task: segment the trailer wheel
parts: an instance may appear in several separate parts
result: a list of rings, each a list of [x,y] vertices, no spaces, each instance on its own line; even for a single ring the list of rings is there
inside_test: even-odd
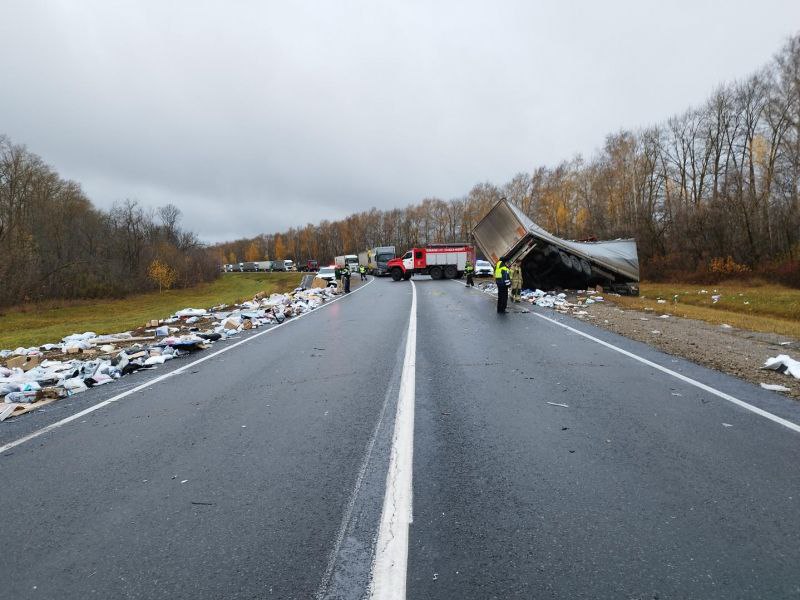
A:
[[[403,278],[403,274],[402,270],[398,267],[394,267],[391,272],[391,274],[393,281],[399,281]]]
[[[570,258],[572,265],[573,270],[577,272],[582,274],[583,272],[582,266],[579,258],[575,256],[571,256]]]
[[[442,270],[440,267],[436,266],[430,269],[430,275],[434,280],[438,280],[442,278]]]
[[[444,272],[444,277],[448,279],[452,279],[456,278],[457,274],[457,268],[453,265],[449,265],[445,267]]]
[[[572,261],[570,255],[562,251],[558,251],[558,254],[563,265],[565,267],[569,269],[572,269]]]

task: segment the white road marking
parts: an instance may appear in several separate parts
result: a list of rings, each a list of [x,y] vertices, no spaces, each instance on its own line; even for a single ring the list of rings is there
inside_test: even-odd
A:
[[[364,480],[378,434],[382,425],[391,396],[392,384],[395,379],[394,371],[385,394],[383,404],[377,422],[366,447],[365,453],[357,475],[356,481],[349,497],[332,550],[329,555],[327,566],[318,589],[315,595],[315,600],[322,600],[327,595],[339,553],[352,518],[354,507]]]
[[[417,297],[415,284],[412,280],[412,298],[403,369],[401,379],[392,445],[384,499],[372,571],[370,598],[377,600],[405,600],[406,589],[409,525],[413,521],[412,503],[413,498],[412,483],[415,386]]]
[[[769,412],[710,386],[663,366],[621,348],[542,314],[534,312],[535,317],[543,319],[628,357],[662,372],[747,410],[781,425],[800,434],[800,425]]]
[[[71,422],[81,418],[99,409],[109,405],[135,393],[181,373],[205,361],[220,355],[286,325],[293,323],[310,314],[314,314],[340,300],[348,296],[343,295],[324,304],[317,309],[303,314],[250,336],[244,339],[202,357],[170,372],[164,374],[72,415],[0,447],[0,454]],[[374,277],[368,283],[354,290],[351,294],[356,293],[369,285],[374,281]]]

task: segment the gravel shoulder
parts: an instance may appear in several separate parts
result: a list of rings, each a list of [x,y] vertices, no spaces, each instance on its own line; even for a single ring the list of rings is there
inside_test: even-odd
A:
[[[782,354],[787,354],[793,358],[800,358],[800,340],[775,334],[748,331],[670,315],[664,319],[652,313],[621,308],[614,304],[613,297],[605,296],[605,302],[582,306],[578,311],[587,314],[576,314],[570,311],[575,317],[629,338],[649,344],[662,351],[735,376],[758,385],[762,383],[783,385],[791,390],[782,393],[800,400],[800,381],[790,376],[761,368],[767,359]],[[569,297],[570,302],[575,302],[582,297]]]

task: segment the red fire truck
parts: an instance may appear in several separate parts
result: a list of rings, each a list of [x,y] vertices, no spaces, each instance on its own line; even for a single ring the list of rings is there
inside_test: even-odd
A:
[[[430,275],[433,279],[452,278],[462,278],[467,259],[474,262],[474,247],[463,244],[431,244],[425,247],[409,249],[402,257],[390,260],[387,264],[387,269],[394,281],[407,280],[414,274]]]

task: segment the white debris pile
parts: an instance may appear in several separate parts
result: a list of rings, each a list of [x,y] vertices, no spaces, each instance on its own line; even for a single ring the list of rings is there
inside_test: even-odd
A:
[[[605,302],[602,296],[591,293],[585,298],[581,297],[588,293],[583,290],[579,290],[573,293],[578,297],[575,302],[568,300],[567,293],[552,291],[546,292],[540,289],[531,290],[525,289],[521,291],[520,296],[522,300],[543,308],[551,308],[564,313],[577,314],[580,316],[592,316],[587,312],[579,309],[597,303]],[[497,295],[497,287],[495,283],[480,283],[477,287],[487,294]]]
[[[40,405],[111,382],[138,370],[152,368],[173,359],[207,348],[216,341],[230,337],[243,331],[284,321],[314,310],[340,293],[333,288],[297,289],[288,294],[273,294],[268,297],[260,296],[236,306],[217,306],[209,309],[186,308],[163,320],[153,320],[137,330],[110,335],[99,335],[94,332],[77,333],[64,337],[61,342],[26,348],[20,347],[13,350],[0,350],[0,359],[6,362],[0,369],[0,415],[0,421],[36,409]]]
[[[800,361],[793,359],[787,355],[780,355],[767,359],[763,368],[764,369],[773,370],[779,373],[788,374],[797,379],[800,379]]]
[[[483,282],[478,284],[477,287],[484,292],[489,294],[496,295],[498,293],[497,289],[497,285],[494,283]]]

